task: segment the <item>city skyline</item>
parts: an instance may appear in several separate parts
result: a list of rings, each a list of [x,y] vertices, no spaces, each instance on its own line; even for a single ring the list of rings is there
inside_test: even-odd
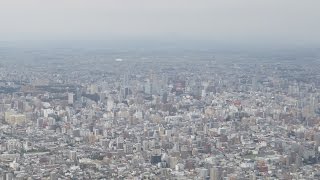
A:
[[[0,180],[60,180],[69,179],[116,180],[120,179],[141,180],[315,180],[320,178],[320,22],[319,0],[222,0],[203,0],[199,1],[179,0],[43,0],[0,0]]]

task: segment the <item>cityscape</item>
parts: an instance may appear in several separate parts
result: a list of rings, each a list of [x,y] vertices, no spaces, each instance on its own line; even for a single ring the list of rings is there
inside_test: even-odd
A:
[[[11,0],[0,0],[0,180],[320,180],[320,0],[199,0]]]
[[[0,71],[1,83],[0,110],[1,114],[0,169],[2,179],[161,179],[208,179],[213,180],[232,179],[319,179],[320,141],[319,71],[320,67],[317,54],[306,56],[305,53],[268,56],[264,55],[227,54],[204,51],[195,52],[170,50],[150,53],[137,51],[117,52],[110,50],[89,50],[80,55],[78,50],[48,51],[14,49],[3,54]],[[302,63],[294,59],[302,54],[309,63]],[[19,56],[28,58],[24,61],[9,60]],[[52,59],[51,61],[38,61],[39,58]]]

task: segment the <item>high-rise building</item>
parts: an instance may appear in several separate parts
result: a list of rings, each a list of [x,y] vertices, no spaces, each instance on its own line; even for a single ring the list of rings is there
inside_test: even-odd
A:
[[[148,78],[145,82],[144,87],[144,92],[147,94],[151,94],[152,92],[152,84],[150,80]]]
[[[71,105],[74,103],[74,94],[72,93],[68,93],[68,104]]]
[[[70,151],[69,154],[69,159],[72,161],[76,161],[77,157],[77,155],[76,151]]]
[[[220,171],[218,167],[214,167],[210,168],[210,180],[220,180]]]

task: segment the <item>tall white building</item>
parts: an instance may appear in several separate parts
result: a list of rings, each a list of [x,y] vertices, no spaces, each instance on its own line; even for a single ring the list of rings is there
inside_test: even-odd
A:
[[[72,93],[68,93],[68,104],[71,105],[74,103],[74,94]]]

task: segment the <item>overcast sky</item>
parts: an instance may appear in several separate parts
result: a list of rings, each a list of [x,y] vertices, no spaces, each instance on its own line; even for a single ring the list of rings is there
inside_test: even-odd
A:
[[[105,40],[121,38],[152,39],[175,39],[202,40],[222,42],[262,42],[308,44],[320,44],[320,0],[0,0],[0,40],[8,41],[13,40]]]

